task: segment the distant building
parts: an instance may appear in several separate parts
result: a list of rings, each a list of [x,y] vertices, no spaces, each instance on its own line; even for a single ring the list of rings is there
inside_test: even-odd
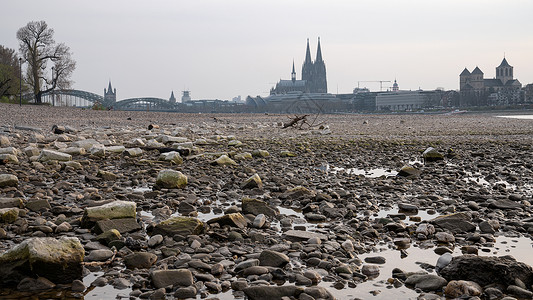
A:
[[[513,78],[513,66],[509,65],[505,57],[496,69],[496,77],[491,79],[484,78],[484,74],[478,66],[471,73],[466,67],[459,76],[460,78],[460,93],[463,105],[483,105],[510,104],[520,102],[520,97],[522,84],[518,80]]]
[[[112,86],[110,80],[107,91],[104,87],[104,102],[107,107],[113,107],[116,102],[116,88],[112,90]]]
[[[395,92],[399,91],[399,86],[395,78],[394,83],[392,87],[392,91]]]
[[[169,99],[169,102],[173,104],[177,103],[176,102],[176,99],[173,92],[172,90],[171,95]]]
[[[321,46],[319,37],[318,41],[317,52],[315,61],[313,62],[311,58],[309,43],[309,38],[307,41],[306,57],[302,67],[301,81],[296,79],[295,65],[293,60],[291,76],[291,80],[281,80],[271,89],[270,94],[272,95],[281,94],[285,94],[293,92],[312,93],[327,93],[327,84],[325,63],[322,58]]]
[[[190,102],[191,101],[190,92],[190,91],[185,90],[187,91],[182,91],[182,97],[181,99],[182,103]]]

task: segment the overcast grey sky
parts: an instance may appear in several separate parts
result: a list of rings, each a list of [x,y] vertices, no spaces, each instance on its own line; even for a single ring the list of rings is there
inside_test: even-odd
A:
[[[4,0],[0,22],[0,44],[19,50],[15,32],[30,21],[44,20],[55,32],[55,41],[67,43],[78,65],[74,73],[74,88],[102,94],[110,79],[120,99],[146,96],[168,98],[172,89],[179,100],[183,89],[189,89],[193,99],[230,99],[238,95],[266,95],[278,79],[289,79],[293,60],[300,80],[307,38],[309,38],[313,60],[316,54],[317,37],[321,38],[322,53],[326,64],[329,92],[350,93],[359,81],[397,79],[401,89],[458,89],[459,75],[466,66],[471,71],[478,65],[488,78],[492,78],[504,55],[514,68],[515,77],[524,85],[533,82],[533,0],[370,0],[366,1],[214,0],[179,1],[173,0],[142,1],[138,0],[75,1],[69,0]],[[379,83],[360,83],[372,90],[379,90]]]

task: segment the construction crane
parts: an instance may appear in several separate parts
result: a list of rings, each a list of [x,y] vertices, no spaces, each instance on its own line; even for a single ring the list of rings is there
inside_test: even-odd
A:
[[[380,80],[378,81],[358,81],[358,87],[359,89],[359,84],[362,82],[379,82],[380,84],[380,91],[382,91],[383,86],[382,86],[384,82],[386,82],[390,83],[392,81],[386,81]]]

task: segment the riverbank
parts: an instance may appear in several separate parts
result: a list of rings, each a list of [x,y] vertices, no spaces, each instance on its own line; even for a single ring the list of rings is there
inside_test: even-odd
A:
[[[77,238],[83,250],[83,272],[74,284],[50,284],[41,292],[44,283],[30,279],[1,290],[0,295],[13,298],[42,293],[42,298],[69,297],[91,299],[121,296],[136,298],[274,299],[277,294],[300,299],[415,298],[425,292],[427,299],[436,299],[456,280],[479,281],[479,297],[488,299],[499,292],[519,298],[530,293],[533,276],[530,266],[524,277],[502,269],[506,276],[497,273],[490,266],[513,263],[499,259],[488,262],[477,272],[494,273],[494,282],[482,281],[471,273],[465,278],[460,277],[452,262],[438,264],[436,260],[448,252],[458,262],[465,253],[488,257],[505,255],[504,245],[516,243],[521,248],[531,248],[533,179],[531,149],[533,120],[498,118],[499,113],[434,115],[319,115],[313,128],[282,128],[291,116],[263,114],[186,114],[147,112],[97,111],[55,107],[0,105],[0,132],[3,157],[0,173],[18,178],[0,188],[3,208],[18,211],[15,219],[3,218],[0,251],[33,239],[69,237]],[[113,225],[103,219],[86,220],[91,208],[103,208],[121,201],[134,208],[133,216],[111,217]],[[168,186],[157,181],[163,170],[179,171],[187,177],[187,185]],[[430,146],[443,155],[442,160],[424,163],[422,153]],[[115,226],[121,233],[109,241],[98,235]],[[194,230],[179,222],[178,216],[199,224]],[[405,177],[397,174],[406,166],[414,169],[413,175]],[[175,269],[188,280],[172,281]],[[519,261],[530,263],[521,252],[513,252]],[[165,222],[176,224],[172,229],[162,227]],[[442,269],[449,264],[449,270],[437,273],[435,269]],[[32,276],[48,277],[52,274],[40,273]],[[514,281],[496,281],[504,277]]]

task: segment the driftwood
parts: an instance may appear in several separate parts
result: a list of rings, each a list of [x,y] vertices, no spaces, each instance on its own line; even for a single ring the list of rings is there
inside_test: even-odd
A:
[[[304,124],[308,128],[318,127],[319,126],[323,124],[325,122],[323,122],[316,124],[317,119],[320,114],[316,114],[314,118],[311,122],[308,122],[307,116],[308,117],[310,116],[306,114],[307,115],[295,115],[293,118],[289,117],[290,121],[286,123],[283,125],[283,129],[289,128],[290,127],[299,129],[303,129]]]
[[[284,124],[283,127],[284,129],[290,127],[296,127],[298,124],[301,129],[302,124],[306,122],[306,118],[310,115],[303,115],[301,116],[295,115],[289,122]]]

